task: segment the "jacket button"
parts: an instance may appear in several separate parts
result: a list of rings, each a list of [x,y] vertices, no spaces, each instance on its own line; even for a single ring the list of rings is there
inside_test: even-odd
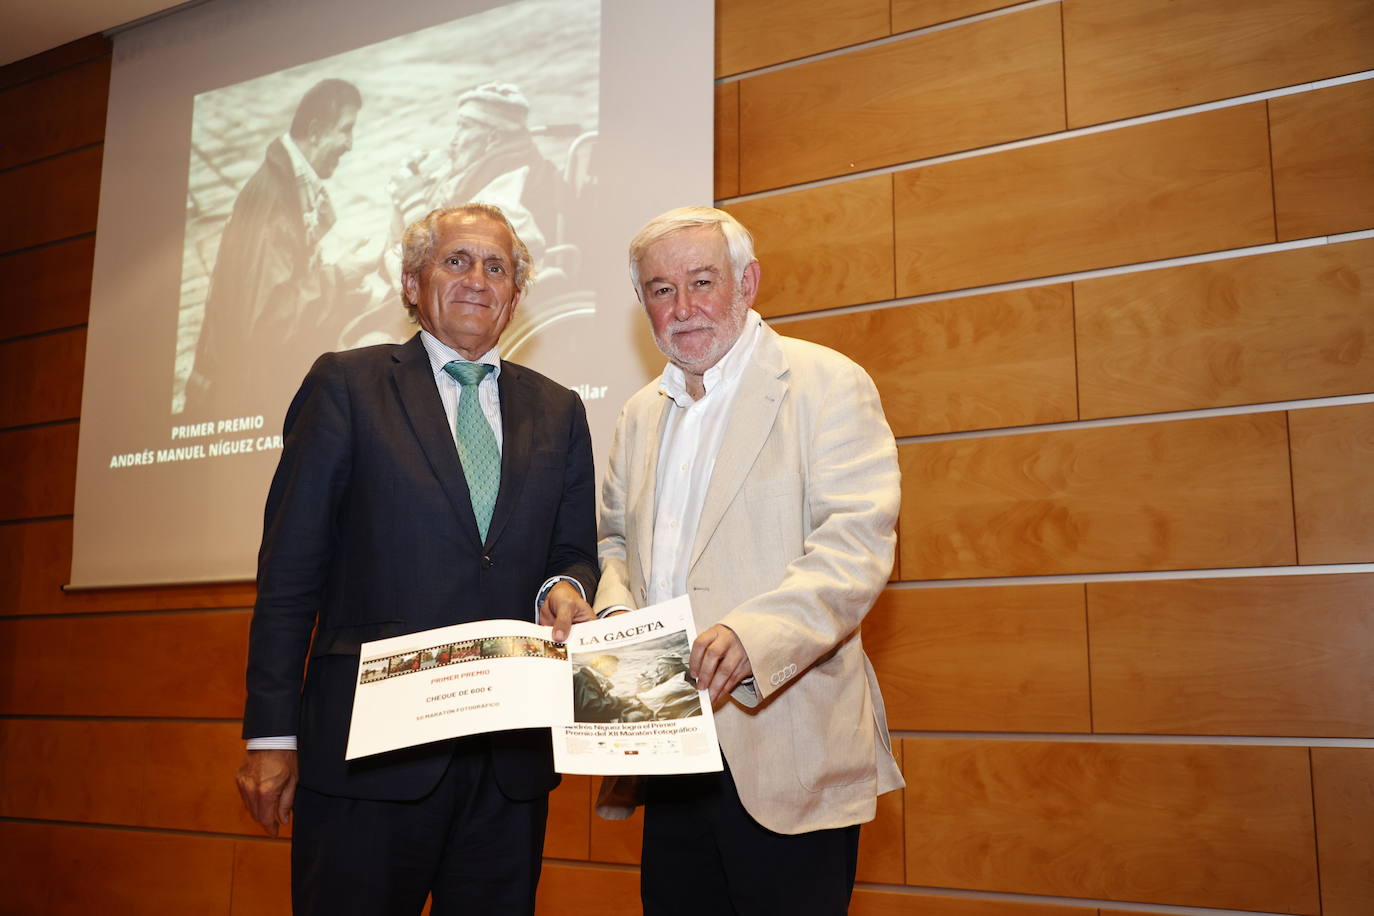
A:
[[[490,569],[494,564],[492,558],[488,555],[483,555],[480,560],[480,565],[482,569]]]

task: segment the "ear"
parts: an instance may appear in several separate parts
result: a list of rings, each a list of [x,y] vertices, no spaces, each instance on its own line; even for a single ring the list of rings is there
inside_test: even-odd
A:
[[[402,277],[402,287],[406,303],[412,306],[417,306],[416,298],[418,291],[418,279],[413,273],[407,272],[403,272]]]
[[[741,295],[749,308],[753,307],[758,292],[761,270],[759,261],[755,259],[746,266],[741,277],[739,287]]]

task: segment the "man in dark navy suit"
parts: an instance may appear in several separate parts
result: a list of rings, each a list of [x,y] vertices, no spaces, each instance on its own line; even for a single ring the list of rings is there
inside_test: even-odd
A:
[[[524,367],[499,360],[497,343],[531,277],[530,256],[504,215],[494,206],[471,204],[434,212],[405,231],[404,301],[422,330],[407,342],[325,355],[315,363],[288,411],[282,457],[268,495],[249,653],[244,736],[250,740],[237,780],[247,808],[271,835],[294,814],[292,865],[295,912],[418,914],[432,892],[434,913],[533,913],[550,789],[556,785],[547,730],[502,731],[346,761],[344,757],[361,642],[457,623],[537,615],[562,640],[572,622],[593,617],[586,599],[596,585],[593,458],[583,406],[576,393]]]

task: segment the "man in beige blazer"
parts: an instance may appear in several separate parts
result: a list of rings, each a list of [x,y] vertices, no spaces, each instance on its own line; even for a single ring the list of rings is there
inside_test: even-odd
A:
[[[748,233],[730,214],[707,208],[680,208],[650,221],[630,244],[631,275],[659,347],[670,360],[661,377],[632,396],[619,417],[600,506],[598,615],[645,606],[685,593],[690,597],[699,634],[690,657],[691,674],[711,693],[725,773],[648,778],[641,890],[646,913],[844,913],[853,885],[859,825],[874,818],[877,796],[904,784],[892,756],[881,695],[860,639],[859,624],[884,586],[893,562],[900,485],[896,449],[874,385],[860,366],[828,348],[778,335],[752,310],[761,271]]]

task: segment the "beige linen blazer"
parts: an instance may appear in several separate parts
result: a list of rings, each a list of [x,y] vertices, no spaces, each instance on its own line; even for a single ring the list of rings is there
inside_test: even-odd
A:
[[[904,785],[892,755],[883,704],[874,672],[861,644],[859,624],[886,583],[893,563],[900,480],[895,443],[872,381],[859,366],[831,349],[781,336],[765,325],[750,365],[745,370],[706,495],[688,576],[688,590],[699,632],[719,622],[738,633],[754,670],[754,683],[741,685],[716,712],[717,735],[746,810],[764,827],[786,834],[852,825],[873,819],[877,795]],[[601,499],[599,557],[603,569],[594,607],[644,605],[651,556],[657,456],[670,401],[653,382],[635,394],[620,413]]]

